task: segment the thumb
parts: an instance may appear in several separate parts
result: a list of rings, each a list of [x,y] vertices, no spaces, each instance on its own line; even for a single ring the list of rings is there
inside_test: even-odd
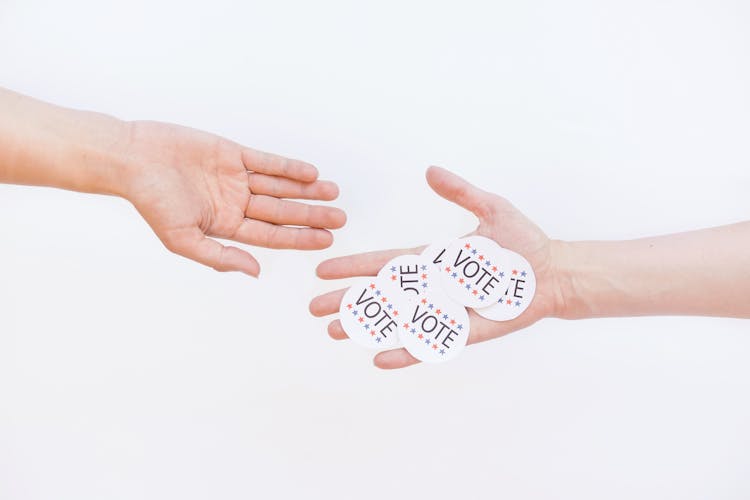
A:
[[[197,226],[173,233],[170,237],[163,239],[165,246],[171,251],[221,272],[234,271],[239,271],[253,277],[258,277],[260,270],[258,262],[248,253],[238,248],[230,246],[225,246],[213,239],[206,236]]]
[[[440,196],[472,212],[481,220],[487,220],[491,217],[495,209],[494,204],[495,196],[471,184],[462,178],[445,169],[436,166],[432,166],[427,169],[426,176],[427,181],[431,188]]]

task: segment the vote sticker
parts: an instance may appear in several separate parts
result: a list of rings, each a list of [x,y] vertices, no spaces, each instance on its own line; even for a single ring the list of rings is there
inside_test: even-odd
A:
[[[467,342],[470,330],[469,316],[465,308],[448,297],[445,293],[436,288],[418,297],[409,299],[409,303],[400,317],[399,332],[402,342],[408,352],[421,361],[431,363],[445,362],[456,357],[463,349]]]
[[[447,247],[441,259],[439,277],[442,289],[446,292],[449,297],[465,306],[476,308],[486,307],[493,304],[502,297],[508,286],[510,278],[508,273],[510,253],[492,240],[481,236],[471,236],[455,241]]]
[[[345,293],[340,306],[340,321],[349,338],[366,347],[377,349],[391,348],[399,345],[398,326],[403,309],[398,304],[403,304],[408,307],[408,300],[403,296],[402,292],[383,280],[374,278],[359,278]]]
[[[528,261],[520,255],[512,252],[509,270],[510,282],[505,294],[497,300],[494,305],[474,310],[480,315],[490,320],[501,321],[514,319],[524,312],[531,303],[535,295],[536,285],[535,275]]]
[[[423,250],[421,256],[426,260],[428,260],[429,265],[433,267],[440,267],[447,248],[456,240],[452,239],[453,240],[446,240],[431,244]]]
[[[431,279],[436,277],[436,271],[434,267],[430,267],[425,259],[420,255],[407,254],[396,257],[387,263],[378,274],[378,279],[390,282],[394,286],[400,288],[407,296],[419,296],[429,290],[431,286]]]

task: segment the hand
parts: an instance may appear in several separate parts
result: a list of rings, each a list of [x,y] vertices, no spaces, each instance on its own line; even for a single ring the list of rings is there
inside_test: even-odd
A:
[[[286,248],[306,250],[322,249],[331,245],[333,238],[328,229],[337,229],[345,224],[346,214],[337,208],[310,205],[283,199],[334,200],[338,195],[338,188],[333,182],[317,180],[318,172],[312,165],[244,147],[220,137],[186,127],[156,122],[132,122],[124,150],[129,182],[123,196],[129,199],[169,250],[220,271],[240,271],[252,276],[259,276],[259,263],[248,252],[232,246],[225,246],[211,238],[229,239],[242,243],[272,248]]]
[[[505,199],[477,188],[449,171],[436,167],[429,167],[426,177],[429,184],[437,194],[474,213],[479,218],[479,226],[473,233],[493,239],[502,246],[523,255],[533,267],[537,281],[536,295],[527,310],[516,319],[504,322],[495,322],[484,318],[469,309],[471,328],[468,344],[489,340],[526,327],[547,316],[558,315],[562,301],[558,277],[553,264],[557,242],[550,240],[541,229],[528,219]],[[318,276],[323,279],[338,279],[359,276],[375,276],[388,261],[399,255],[409,253],[420,253],[425,246],[415,248],[379,251],[337,258],[322,262],[317,269]],[[376,354],[374,361],[377,367],[388,369],[402,368],[419,362],[404,349],[400,348]],[[328,293],[314,298],[309,306],[312,314],[320,317],[338,312],[345,289]],[[328,327],[329,336],[338,340],[348,338],[339,321],[335,319]]]

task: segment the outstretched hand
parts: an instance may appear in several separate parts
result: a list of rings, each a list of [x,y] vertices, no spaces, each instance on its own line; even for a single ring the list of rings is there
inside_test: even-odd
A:
[[[431,166],[426,173],[427,182],[437,194],[474,213],[479,218],[479,226],[473,233],[496,240],[500,245],[524,256],[532,266],[536,275],[537,285],[536,294],[528,309],[516,319],[504,322],[497,322],[486,319],[469,309],[471,328],[468,343],[475,343],[495,338],[528,326],[544,317],[556,314],[561,302],[560,288],[554,268],[553,248],[555,243],[547,237],[543,231],[502,197],[483,191],[447,170]],[[322,262],[317,269],[318,276],[323,279],[338,279],[359,276],[375,276],[388,261],[399,255],[410,253],[420,253],[425,247],[378,251],[337,258]],[[319,296],[313,299],[310,305],[311,314],[320,317],[337,313],[346,288]],[[404,349],[400,348],[379,353],[375,358],[375,364],[381,368],[401,368],[420,362]],[[338,340],[348,338],[338,319],[329,323],[328,332],[331,337]]]
[[[220,271],[240,271],[252,276],[258,276],[260,268],[254,257],[245,251],[233,246],[225,246],[212,238],[220,238],[263,247],[307,250],[322,249],[331,245],[333,238],[328,229],[337,229],[345,224],[346,214],[340,209],[290,201],[285,198],[331,201],[338,197],[338,187],[332,182],[318,180],[318,170],[310,164],[247,148],[212,134],[180,126],[155,122],[132,122],[125,150],[126,165],[132,173],[126,195],[169,250]]]

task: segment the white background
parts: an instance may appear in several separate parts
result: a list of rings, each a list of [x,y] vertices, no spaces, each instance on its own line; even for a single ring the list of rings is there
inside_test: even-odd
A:
[[[0,5],[0,85],[66,106],[104,111],[126,119],[146,118],[176,122],[213,131],[255,147],[309,160],[340,185],[349,222],[329,251],[307,253],[255,251],[264,269],[260,280],[215,272],[168,253],[126,201],[38,188],[2,186],[0,195],[0,499],[493,498],[528,499],[742,499],[750,497],[750,321],[704,318],[649,318],[576,321],[546,320],[521,333],[471,348],[452,363],[384,373],[371,366],[371,354],[352,344],[333,342],[306,309],[311,296],[344,285],[317,281],[313,267],[325,257],[371,249],[415,245],[473,230],[474,218],[432,194],[422,178],[427,164],[445,165],[485,188],[505,195],[557,239],[622,239],[747,220],[750,213],[750,8],[745,1],[397,2],[271,2],[47,1],[4,0]]]

